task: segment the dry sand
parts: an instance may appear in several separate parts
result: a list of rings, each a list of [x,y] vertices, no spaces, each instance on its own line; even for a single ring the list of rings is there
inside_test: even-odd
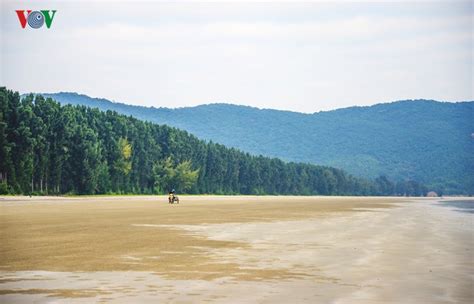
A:
[[[182,197],[180,205],[168,205],[165,197],[90,197],[72,198],[50,197],[0,197],[0,303],[7,303],[89,303],[93,302],[140,303],[367,303],[472,303],[474,299],[474,245],[473,214],[456,211],[432,199],[311,197],[226,197],[208,196]]]

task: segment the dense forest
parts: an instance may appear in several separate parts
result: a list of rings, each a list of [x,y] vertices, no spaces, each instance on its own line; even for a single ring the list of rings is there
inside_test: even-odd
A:
[[[133,106],[73,93],[59,93],[47,95],[64,104],[77,104],[115,111],[160,124],[165,124],[185,130],[201,139],[210,140],[254,154],[280,158],[286,161],[304,162],[340,168],[353,175],[373,179],[383,174],[393,180],[416,180],[428,186],[431,190],[453,194],[474,194],[474,139],[472,135],[474,131],[474,102],[447,103],[428,100],[411,100],[380,104],[367,107],[354,107],[310,114],[263,109],[225,104],[216,104],[174,109]]]
[[[140,120],[111,111],[102,111],[84,106],[62,105],[50,98],[30,94],[21,99],[19,93],[0,87],[0,194],[62,194],[141,193],[146,194],[163,193],[174,187],[180,193],[246,194],[349,195],[425,195],[427,188],[414,181],[402,181],[395,183],[382,176],[372,180],[356,178],[339,169],[302,163],[287,163],[278,159],[252,155],[211,142],[205,142],[186,132],[170,127]]]

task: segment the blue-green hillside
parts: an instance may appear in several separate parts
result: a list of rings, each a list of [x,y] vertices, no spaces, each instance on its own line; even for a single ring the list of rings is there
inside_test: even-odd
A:
[[[394,180],[415,180],[425,183],[431,189],[445,193],[474,194],[474,188],[474,102],[447,103],[428,100],[411,100],[380,104],[367,107],[353,107],[330,111],[310,114],[256,108],[226,104],[213,104],[187,108],[152,108],[115,103],[105,99],[98,99],[74,93],[43,94],[65,104],[79,104],[106,110],[112,110],[141,119],[172,126],[186,130],[201,139],[210,140],[254,154],[280,158],[289,161],[305,162],[341,168],[356,176],[370,178],[385,175]]]

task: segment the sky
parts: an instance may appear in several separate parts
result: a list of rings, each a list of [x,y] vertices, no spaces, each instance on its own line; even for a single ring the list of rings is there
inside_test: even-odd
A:
[[[407,99],[433,99],[443,101],[474,100],[473,79],[474,1],[319,1],[305,2],[283,1],[230,1],[210,2],[188,1],[19,1],[1,0],[0,62],[0,85],[22,93],[70,91],[130,104],[173,108],[220,102],[309,113],[357,105],[361,106]],[[21,28],[15,9],[57,10],[50,28]]]

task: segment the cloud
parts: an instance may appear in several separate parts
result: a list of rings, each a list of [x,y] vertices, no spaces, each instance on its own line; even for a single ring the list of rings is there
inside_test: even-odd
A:
[[[17,6],[10,3],[7,10],[2,11],[2,18],[6,24],[2,29],[2,76],[1,83],[22,91],[59,91],[70,90],[132,103],[159,106],[180,106],[219,101],[224,101],[269,108],[289,109],[308,112],[357,104],[365,104],[404,98],[435,98],[447,100],[473,99],[471,86],[472,76],[472,12],[429,4],[419,6],[400,3],[381,5],[371,3],[359,4],[239,4],[196,4],[176,5],[168,3],[92,3],[84,5],[57,3],[58,14],[52,29],[45,31],[21,30],[14,16],[5,12]]]

